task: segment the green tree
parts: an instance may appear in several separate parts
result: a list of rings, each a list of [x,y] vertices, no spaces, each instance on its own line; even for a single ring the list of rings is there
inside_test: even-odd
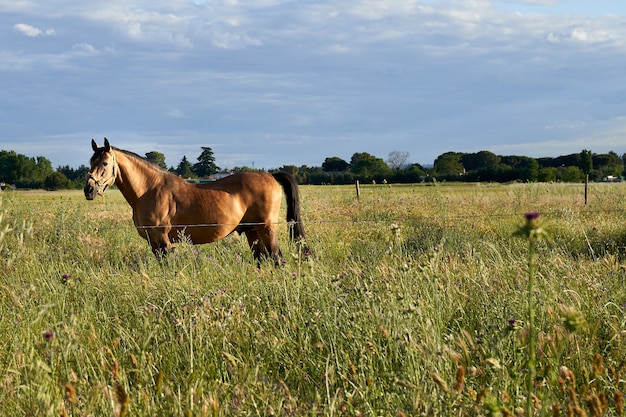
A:
[[[18,158],[17,154],[13,151],[6,151],[2,150],[0,153],[0,180],[7,183],[12,184],[16,183],[21,176],[20,171],[18,164]]]
[[[165,162],[165,155],[162,153],[154,151],[152,151],[145,154],[148,161],[164,169],[167,169],[167,166]]]
[[[12,184],[16,184],[19,187],[23,187],[40,188],[43,184],[45,178],[54,171],[52,168],[51,163],[47,158],[40,156],[36,158],[29,157],[12,151],[3,151],[0,151],[0,181]]]
[[[322,164],[322,169],[327,172],[342,172],[346,170],[349,166],[348,162],[347,162],[341,158],[337,157],[327,157]]]
[[[501,157],[500,157],[493,153],[488,151],[480,151],[476,153],[466,154],[461,155],[461,162],[463,166],[467,171],[482,170],[490,170],[495,171],[501,161]]]
[[[412,164],[404,169],[396,171],[392,181],[399,183],[413,183],[422,182],[429,176],[424,169],[420,164]]]
[[[54,191],[62,189],[66,189],[71,188],[71,182],[66,176],[59,172],[57,171],[51,173],[44,179],[43,184],[45,189],[49,191]]]
[[[589,174],[592,172],[593,168],[593,155],[591,151],[589,150],[582,150],[580,154],[580,160],[579,167],[584,174]]]
[[[380,180],[391,174],[391,170],[384,160],[376,157],[368,153],[364,152],[362,153],[357,153],[353,154],[350,164],[350,169],[354,174],[358,176],[363,180],[379,179]]]
[[[539,164],[537,160],[533,158],[525,157],[518,167],[516,167],[519,174],[519,179],[526,181],[537,181],[539,177]]]
[[[552,182],[557,180],[558,174],[558,169],[554,167],[547,167],[539,169],[538,181],[543,182]]]
[[[599,154],[593,155],[593,163],[595,168],[594,173],[594,180],[600,180],[609,176],[620,177],[624,169],[624,164],[621,158],[614,152],[611,151],[606,154]]]
[[[71,181],[71,188],[76,188],[78,189],[84,186],[85,179],[90,169],[82,163],[78,169],[71,168],[69,165],[61,166],[57,167],[56,172],[60,173],[66,177],[67,179]]]
[[[54,170],[52,167],[51,161],[45,157],[41,156],[37,156],[35,164],[35,180],[43,181],[46,177],[54,172]]]
[[[194,176],[191,163],[187,160],[186,156],[183,156],[183,157],[177,168],[176,168],[174,172],[180,176],[184,178],[190,178]]]
[[[584,173],[579,167],[573,166],[569,166],[562,169],[559,174],[559,179],[564,182],[568,182],[579,183],[583,181],[585,177]]]
[[[220,169],[215,163],[215,159],[213,151],[210,147],[202,147],[202,153],[198,158],[198,162],[192,166],[192,172],[199,177],[207,177],[211,175],[220,171]]]
[[[260,170],[258,169],[248,166],[244,166],[238,167],[240,166],[235,166],[231,171],[235,173],[240,172],[256,172]]]
[[[457,177],[464,174],[465,169],[461,161],[461,159],[464,154],[455,152],[447,152],[437,157],[434,163],[434,171],[435,175],[440,176],[450,176]]]
[[[283,166],[279,168],[279,171],[287,172],[288,173],[295,177],[297,176],[299,169],[297,166],[293,165],[283,165]]]

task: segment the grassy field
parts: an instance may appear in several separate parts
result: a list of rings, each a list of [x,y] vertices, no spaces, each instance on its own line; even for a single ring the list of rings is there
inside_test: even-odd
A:
[[[280,225],[280,240],[287,263],[279,268],[268,262],[258,270],[242,236],[231,236],[216,244],[197,246],[182,243],[165,261],[158,263],[131,224],[131,209],[116,190],[109,190],[105,201],[86,202],[80,192],[5,192],[1,195],[0,256],[0,416],[230,416],[234,415],[415,416],[525,415],[528,403],[528,374],[534,368],[530,402],[534,415],[622,416],[626,369],[626,184],[591,184],[585,206],[583,185],[543,184],[479,185],[362,186],[358,201],[353,187],[302,186],[304,225],[314,254],[307,256],[287,242],[287,225]],[[513,234],[524,224],[526,212],[540,212],[539,222],[551,238],[536,243],[533,271],[529,270],[529,240]],[[536,362],[529,364],[530,345],[536,347]],[[529,331],[529,311],[535,312],[533,332]]]

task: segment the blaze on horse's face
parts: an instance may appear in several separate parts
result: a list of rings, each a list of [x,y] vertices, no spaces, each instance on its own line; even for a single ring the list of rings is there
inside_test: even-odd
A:
[[[91,169],[87,176],[86,183],[84,189],[84,193],[87,200],[93,200],[96,195],[102,196],[105,192],[106,188],[115,183],[118,173],[118,169],[114,153],[107,139],[105,137],[104,147],[100,148],[93,139],[91,143],[94,153],[90,161]]]

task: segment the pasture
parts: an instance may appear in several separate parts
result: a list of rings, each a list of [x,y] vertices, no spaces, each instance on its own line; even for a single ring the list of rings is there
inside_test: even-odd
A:
[[[626,366],[626,184],[590,184],[588,204],[584,205],[582,184],[361,186],[358,201],[353,187],[301,186],[304,226],[312,253],[310,257],[288,241],[286,224],[279,225],[279,238],[286,264],[279,266],[267,261],[258,270],[244,237],[233,235],[215,244],[196,246],[184,243],[160,263],[133,227],[130,208],[116,189],[107,191],[106,200],[85,201],[81,192],[3,192],[0,197],[0,415],[117,416],[231,416],[236,415],[413,416],[524,415],[527,402],[528,344],[536,344],[536,370],[531,399],[534,415],[623,415]],[[539,221],[551,238],[537,243],[532,294],[536,337],[528,338],[528,240],[514,235],[528,212],[540,212]]]

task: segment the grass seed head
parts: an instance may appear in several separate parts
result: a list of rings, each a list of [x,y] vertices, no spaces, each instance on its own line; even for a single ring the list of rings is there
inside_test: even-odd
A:
[[[560,309],[561,316],[564,327],[570,332],[575,332],[583,328],[586,323],[585,315],[573,307],[567,306],[561,306]]]
[[[431,372],[430,376],[433,381],[442,391],[447,392],[448,392],[448,386],[444,379],[443,378],[435,372]]]
[[[70,383],[68,381],[65,386],[65,397],[66,401],[70,404],[76,404],[77,400],[77,396],[75,387]]]
[[[116,417],[124,417],[128,415],[130,401],[130,397],[127,393],[124,388],[121,384],[116,384],[115,390],[116,410]]]
[[[453,389],[458,393],[459,393],[463,390],[465,383],[465,367],[461,366],[457,369],[454,385],[453,383]]]
[[[613,397],[614,402],[619,416],[623,416],[624,414],[623,394],[619,391],[616,391]]]

